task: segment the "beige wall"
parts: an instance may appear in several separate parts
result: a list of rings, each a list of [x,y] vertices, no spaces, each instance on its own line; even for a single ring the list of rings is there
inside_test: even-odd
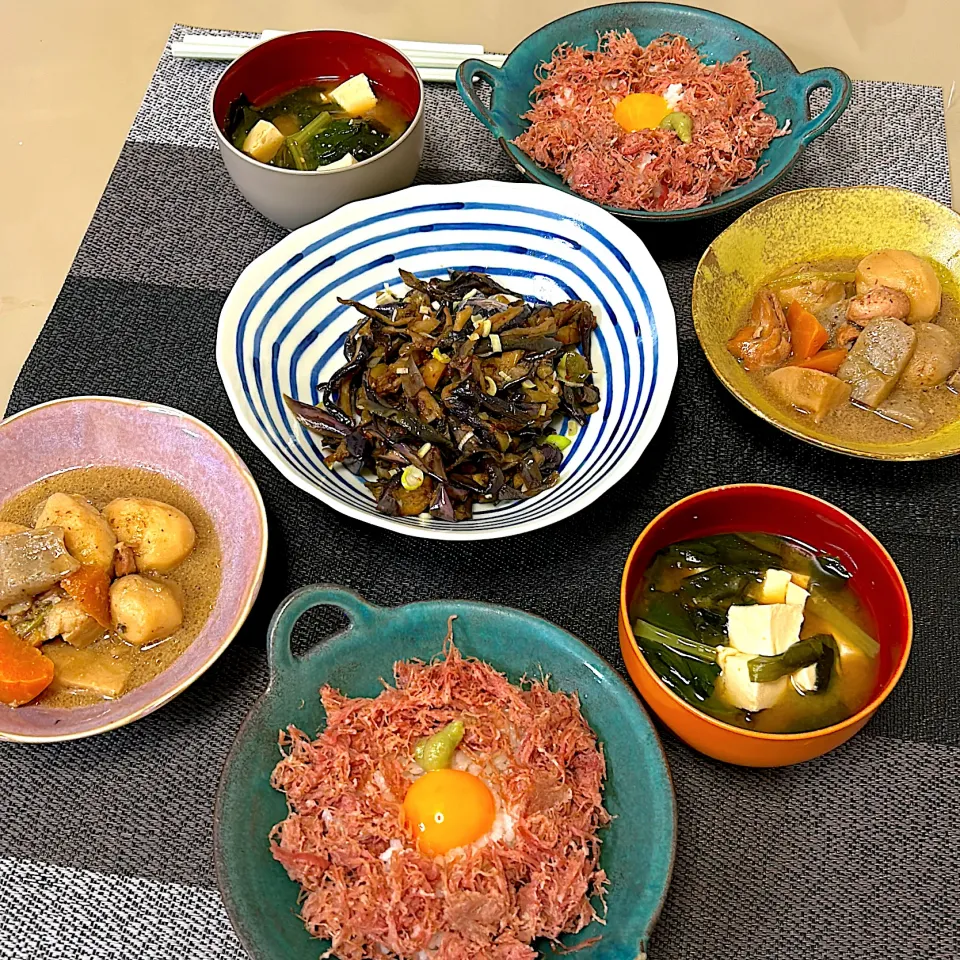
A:
[[[17,373],[53,302],[117,156],[172,23],[250,30],[338,26],[394,38],[483,43],[487,50],[506,51],[546,21],[591,4],[556,0],[409,0],[405,2],[332,0],[317,2],[246,0],[1,0],[0,11],[0,114],[4,119],[0,141],[0,186],[2,205],[0,243],[0,411],[4,406]],[[898,80],[940,85],[948,96],[955,78],[960,5],[949,0],[701,0],[703,5],[745,21],[780,44],[802,69],[835,64],[856,78]],[[960,148],[960,114],[951,105],[947,114],[952,155]]]

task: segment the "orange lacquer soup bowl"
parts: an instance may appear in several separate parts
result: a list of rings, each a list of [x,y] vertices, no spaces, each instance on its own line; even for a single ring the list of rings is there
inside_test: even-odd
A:
[[[879,541],[858,521],[838,508],[814,496],[792,489],[760,484],[738,484],[707,489],[679,501],[658,515],[640,534],[627,559],[621,583],[619,618],[620,647],[629,672],[645,701],[672,731],[694,749],[721,761],[748,766],[767,767],[799,763],[824,754],[848,740],[867,723],[899,681],[907,661],[912,641],[912,612],[908,592],[897,566]],[[839,558],[852,573],[851,586],[877,626],[880,662],[877,683],[871,698],[861,710],[838,724],[805,733],[773,734],[739,728],[716,719],[688,704],[663,683],[642,655],[631,629],[631,607],[656,552],[678,541],[724,533],[758,531],[794,539]]]

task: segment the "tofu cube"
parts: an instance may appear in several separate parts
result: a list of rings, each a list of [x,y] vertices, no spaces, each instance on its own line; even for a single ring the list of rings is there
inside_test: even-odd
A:
[[[345,111],[355,116],[368,112],[376,106],[377,101],[366,75],[361,73],[345,81],[330,92],[329,97],[337,103]]]
[[[276,155],[284,141],[284,136],[274,124],[265,120],[259,120],[248,133],[242,145],[242,151],[254,159],[264,163],[269,163]]]
[[[728,612],[727,630],[729,646],[748,654],[772,656],[784,652],[790,645],[798,640],[803,621],[803,607],[782,603],[750,605],[732,605]]]
[[[731,647],[721,647],[718,652],[718,661],[722,672],[716,683],[716,695],[732,706],[751,712],[757,712],[771,707],[778,703],[788,688],[789,678],[783,677],[778,680],[760,683],[753,682],[749,677],[748,664],[755,654],[742,652]]]
[[[787,586],[786,590],[785,599],[785,604],[804,606],[809,595],[809,592],[791,581]]]
[[[357,160],[349,152],[340,159],[327,164],[322,165],[322,169],[327,170],[338,169],[348,167],[356,164]]]
[[[763,582],[753,594],[760,604],[784,603],[787,587],[791,580],[791,574],[787,571],[770,568],[766,570]]]
[[[816,691],[817,687],[816,668],[816,663],[794,672],[790,678],[795,688],[802,693],[807,693]]]

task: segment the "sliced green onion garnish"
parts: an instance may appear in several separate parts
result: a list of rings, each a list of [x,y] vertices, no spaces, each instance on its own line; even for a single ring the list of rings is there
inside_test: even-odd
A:
[[[403,488],[409,491],[413,491],[419,488],[424,482],[424,474],[420,469],[412,465],[409,465],[403,469],[401,476],[401,484]]]

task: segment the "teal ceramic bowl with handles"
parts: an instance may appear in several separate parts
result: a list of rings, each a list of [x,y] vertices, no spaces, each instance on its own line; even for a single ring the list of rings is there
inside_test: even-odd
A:
[[[601,863],[610,878],[606,927],[594,923],[577,935],[564,938],[566,948],[598,935],[603,938],[581,954],[594,960],[635,960],[644,956],[651,931],[662,906],[672,871],[676,829],[675,802],[669,773],[658,735],[640,702],[613,669],[587,645],[543,619],[508,608],[465,601],[431,601],[390,608],[373,607],[353,593],[332,585],[305,586],[288,597],[273,615],[268,638],[270,680],[266,691],[244,722],[230,752],[219,784],[214,825],[216,867],[221,894],[239,939],[254,960],[316,960],[330,944],[310,938],[296,914],[298,888],[269,853],[269,830],[287,814],[284,796],[271,788],[269,777],[278,759],[277,732],[291,723],[312,734],[324,725],[317,691],[326,682],[352,696],[376,696],[382,688],[381,679],[392,680],[394,661],[413,658],[429,660],[440,654],[449,616],[456,615],[455,641],[464,654],[481,658],[514,680],[547,672],[555,688],[579,693],[585,717],[602,742],[609,767],[604,799],[615,820],[604,832]],[[341,609],[350,622],[346,630],[318,644],[302,657],[293,655],[290,644],[295,622],[310,608],[326,605]],[[546,959],[561,956],[546,944],[537,944]]]
[[[528,179],[573,193],[558,175],[540,167],[512,142],[528,125],[521,117],[528,111],[538,65],[549,60],[560,43],[597,50],[599,35],[611,30],[622,31],[629,29],[643,46],[665,33],[683,35],[696,47],[707,62],[727,61],[746,51],[762,88],[771,92],[764,98],[767,111],[777,118],[780,128],[789,120],[788,133],[773,140],[760,161],[760,170],[753,179],[692,210],[646,211],[600,205],[619,217],[649,221],[676,221],[704,217],[744,204],[776,184],[796,162],[803,148],[833,125],[850,101],[851,80],[842,70],[826,67],[800,73],[785,52],[765,36],[738,21],[707,10],[668,3],[629,2],[604,5],[582,10],[551,22],[520,42],[499,69],[475,58],[464,61],[458,69],[457,86],[468,107],[494,135],[509,158]],[[810,118],[809,95],[821,86],[831,90],[828,105],[817,117]],[[489,108],[481,98],[474,81],[479,77],[492,87]]]

